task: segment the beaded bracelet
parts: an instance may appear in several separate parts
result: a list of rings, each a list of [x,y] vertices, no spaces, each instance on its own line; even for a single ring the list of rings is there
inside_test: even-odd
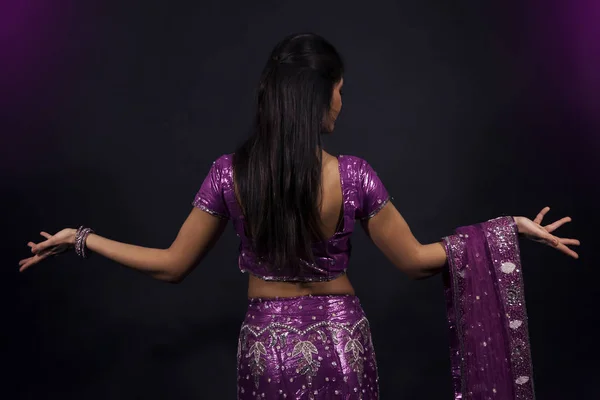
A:
[[[80,226],[76,233],[75,238],[75,242],[74,246],[76,254],[83,258],[87,258],[90,256],[86,252],[86,240],[89,234],[95,232],[90,228],[85,228],[82,226]]]

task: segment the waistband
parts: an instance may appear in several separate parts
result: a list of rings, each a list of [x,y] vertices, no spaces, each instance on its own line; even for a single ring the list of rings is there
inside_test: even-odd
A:
[[[253,298],[248,298],[248,312],[272,315],[303,315],[328,316],[326,315],[336,316],[336,314],[347,313],[359,315],[365,314],[357,296],[353,295],[307,295],[297,297]]]

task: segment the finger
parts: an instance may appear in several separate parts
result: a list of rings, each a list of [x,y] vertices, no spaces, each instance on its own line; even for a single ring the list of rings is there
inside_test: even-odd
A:
[[[52,239],[53,235],[51,235],[48,233],[44,231],[40,232],[40,234],[48,240],[41,242],[46,246],[50,246],[54,245],[54,241],[49,242]]]
[[[542,238],[546,243],[547,244],[553,247],[557,247],[560,246],[560,239],[552,235],[546,234],[548,235],[544,235]]]
[[[19,261],[19,266],[21,266],[25,264],[34,257],[28,257],[30,258],[23,259]]]
[[[32,265],[32,263],[28,262],[24,263],[24,264],[20,266],[19,271],[19,272],[23,272],[24,271]]]
[[[50,255],[47,253],[43,253],[45,254],[36,254],[30,257],[23,259],[19,261],[19,266],[28,262],[32,262],[36,263],[48,257]]]
[[[34,246],[31,249],[32,253],[37,254],[42,253],[47,249],[50,247],[57,245],[54,242],[56,241],[52,238],[49,239]]]
[[[565,245],[578,246],[580,245],[580,241],[576,239],[566,238],[559,238],[560,242]]]
[[[26,259],[20,260],[19,265],[21,266],[19,270],[21,272],[45,259],[46,258],[50,255],[50,253],[46,253],[42,255],[36,255],[32,257],[30,257]]]
[[[550,207],[546,206],[548,207],[544,207],[537,215],[533,221],[534,222],[540,225],[544,217],[548,212],[550,209]]]
[[[20,268],[19,267],[19,272],[22,272],[28,268],[36,263],[35,258],[36,257],[29,257],[31,258],[24,259],[19,262]]]
[[[560,245],[555,248],[560,251],[575,259],[578,259],[579,257],[578,253],[577,253],[565,245],[563,244],[558,244]]]
[[[33,248],[39,244],[44,243],[42,242],[38,243],[32,242],[28,242],[27,244],[28,248],[29,246],[32,250],[33,253]]]
[[[19,272],[22,272],[29,268],[37,263],[36,261],[30,261],[19,268]]]
[[[565,217],[552,223],[545,226],[544,225],[544,229],[548,232],[552,232],[558,228],[566,223],[570,222],[573,220],[569,217]]]

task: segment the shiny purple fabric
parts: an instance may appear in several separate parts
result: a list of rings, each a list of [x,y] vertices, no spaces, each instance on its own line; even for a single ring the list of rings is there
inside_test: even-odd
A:
[[[293,276],[284,268],[273,268],[266,262],[258,258],[253,252],[250,240],[245,236],[244,217],[235,195],[233,180],[232,153],[220,157],[215,161],[195,197],[193,205],[218,217],[231,219],[237,235],[241,239],[238,263],[241,271],[250,273],[268,281],[328,281],[336,278],[345,273],[351,253],[351,236],[353,232],[355,220],[371,218],[391,199],[388,192],[374,170],[365,160],[354,156],[340,155],[338,159],[343,201],[343,218],[341,226],[335,234],[326,242],[313,244],[314,263],[305,263],[304,273],[302,277]]]
[[[200,188],[196,194],[192,205],[218,217],[228,219],[230,215],[228,204],[225,201],[225,192],[232,190],[231,183],[232,183],[231,156],[222,156],[213,162],[211,167]]]
[[[378,399],[378,381],[377,366],[368,321],[357,297],[350,295],[331,295],[273,299],[250,299],[247,314],[240,332],[238,348],[238,400],[284,399],[295,400],[356,399],[369,400]]]
[[[449,265],[444,277],[451,342],[452,372],[456,399],[473,400],[529,400],[534,399],[533,380],[526,311],[516,226],[512,217],[502,217],[480,224],[459,228],[457,234],[444,239]]]

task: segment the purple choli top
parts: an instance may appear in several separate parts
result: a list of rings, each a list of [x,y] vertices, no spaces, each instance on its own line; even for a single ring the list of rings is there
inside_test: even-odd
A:
[[[390,199],[388,192],[374,170],[365,160],[354,156],[342,155],[338,156],[339,170],[343,199],[343,213],[341,227],[326,241],[313,244],[314,263],[305,263],[303,277],[290,276],[285,268],[273,268],[254,254],[250,241],[245,234],[243,213],[235,195],[233,179],[232,153],[220,157],[215,161],[195,197],[193,205],[213,215],[226,219],[231,219],[237,235],[241,240],[239,254],[239,267],[242,272],[248,272],[267,281],[329,281],[345,273],[351,253],[351,237],[356,219],[367,219],[373,217]]]

